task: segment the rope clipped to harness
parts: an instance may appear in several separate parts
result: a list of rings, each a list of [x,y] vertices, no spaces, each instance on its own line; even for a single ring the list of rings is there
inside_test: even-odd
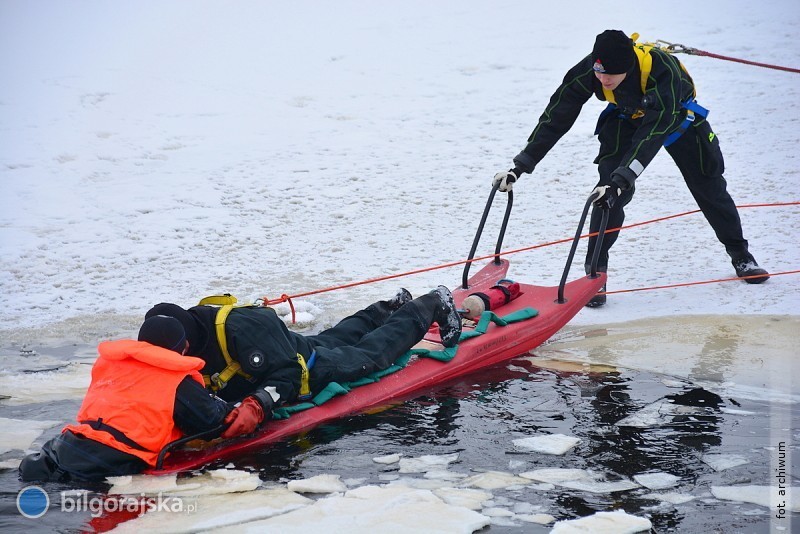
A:
[[[800,69],[770,64],[726,56],[713,53],[676,43],[672,43],[661,40],[657,40],[652,44],[672,54],[684,53],[688,55],[704,56],[723,60],[741,63],[760,67],[778,70],[800,74]]]

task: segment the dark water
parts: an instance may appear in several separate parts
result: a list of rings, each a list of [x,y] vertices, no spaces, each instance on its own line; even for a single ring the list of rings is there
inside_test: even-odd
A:
[[[410,457],[459,453],[459,459],[449,469],[467,474],[488,470],[518,473],[549,467],[589,469],[604,473],[608,481],[648,472],[668,472],[681,478],[676,486],[663,490],[696,496],[692,501],[674,506],[644,497],[652,491],[642,488],[608,494],[597,494],[558,487],[545,491],[528,488],[491,490],[499,506],[511,508],[515,502],[542,505],[557,519],[577,518],[598,511],[618,509],[651,519],[655,532],[755,532],[791,532],[791,519],[775,520],[773,511],[759,505],[716,500],[709,493],[711,486],[772,485],[770,448],[778,446],[771,436],[769,420],[776,415],[789,421],[791,405],[771,405],[765,402],[723,397],[687,382],[665,385],[659,375],[626,370],[574,371],[537,367],[534,360],[519,358],[506,365],[444,385],[421,396],[378,413],[351,417],[316,429],[292,441],[236,460],[235,467],[257,471],[264,481],[305,478],[321,474],[338,474],[343,479],[363,479],[363,484],[385,484],[384,476],[396,473],[397,465],[381,466],[369,459],[395,453]],[[61,512],[57,507],[59,492],[70,488],[55,484],[43,485],[51,497],[51,509],[40,519],[25,519],[16,509],[16,496],[24,485],[17,480],[16,471],[0,471],[0,532],[70,532],[105,530],[124,517],[91,523],[89,513]],[[511,440],[541,433],[561,433],[581,438],[581,442],[564,456],[516,452]],[[617,427],[613,424],[662,398],[676,405],[695,407],[691,414],[666,417],[659,425],[646,428]],[[78,408],[78,401],[12,407],[0,405],[0,418],[68,419]],[[717,472],[699,459],[705,453],[739,454],[750,460],[748,464]],[[553,527],[519,522],[517,526],[490,525],[480,532],[549,532]],[[103,485],[88,488],[102,493]]]

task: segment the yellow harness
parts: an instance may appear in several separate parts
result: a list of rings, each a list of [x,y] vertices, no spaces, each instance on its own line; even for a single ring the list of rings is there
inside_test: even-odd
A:
[[[236,307],[245,307],[243,306],[236,306],[237,298],[229,294],[204,297],[198,305],[220,306],[215,318],[215,331],[219,346],[227,366],[220,372],[210,375],[203,375],[205,385],[216,392],[224,388],[231,379],[237,374],[248,380],[252,380],[252,376],[243,371],[239,362],[232,358],[228,350],[225,329],[225,322],[231,311]],[[297,353],[297,360],[301,368],[301,380],[300,397],[310,395],[309,372],[305,359],[301,354]]]
[[[652,69],[652,57],[649,53],[654,47],[669,53],[669,50],[664,48],[657,43],[645,43],[641,44],[637,42],[639,35],[638,33],[632,33],[631,38],[634,43],[634,51],[636,54],[640,69],[640,82],[642,93],[646,94],[647,83]],[[614,96],[613,91],[603,88],[603,93],[607,101],[612,104],[616,105],[616,101]],[[644,110],[639,109],[630,117],[634,119],[638,118],[644,115]],[[691,117],[690,120],[694,120],[694,111],[687,109],[687,114]],[[682,70],[688,75],[688,71],[679,60],[678,62]],[[693,99],[697,94],[693,93]]]

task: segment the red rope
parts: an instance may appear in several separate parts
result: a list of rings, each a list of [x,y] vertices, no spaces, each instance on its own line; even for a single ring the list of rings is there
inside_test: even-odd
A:
[[[800,69],[763,63],[716,54],[692,48],[688,48],[683,51],[690,55],[704,56],[714,58],[730,61],[767,68],[772,69],[796,73],[800,73]]]
[[[689,282],[666,285],[644,287],[640,288],[616,290],[599,293],[607,295],[620,293],[624,293],[673,288],[724,282],[745,280],[751,278],[760,278],[764,275],[750,275],[752,276],[740,277],[734,277],[701,281]],[[800,274],[800,270],[794,270],[768,274],[771,277],[793,274]]]
[[[292,321],[296,323],[296,316],[292,298],[299,298],[388,280],[461,265],[471,262],[477,262],[501,256],[514,254],[554,245],[571,242],[571,237],[521,248],[503,251],[498,254],[492,254],[474,258],[470,260],[461,260],[438,265],[364,280],[290,295],[284,294],[276,299],[270,299],[263,297],[259,299],[264,307],[288,301],[292,312]],[[606,230],[606,233],[637,227],[698,213],[702,210],[693,210]],[[791,202],[767,203],[754,203],[737,206],[738,209],[764,207],[779,207],[800,205],[800,201],[789,201]],[[737,276],[736,278],[707,281],[665,286],[608,292],[608,294],[656,289],[686,285],[703,284],[731,280],[742,280]],[[597,235],[597,231],[579,236],[585,238]],[[791,271],[783,273],[778,273],[774,276],[782,274],[792,274],[799,271]]]

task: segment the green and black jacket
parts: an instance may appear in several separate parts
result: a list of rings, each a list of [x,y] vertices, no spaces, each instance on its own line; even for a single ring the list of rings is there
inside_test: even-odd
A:
[[[646,94],[642,91],[641,68],[637,61],[624,80],[613,93],[617,105],[614,116],[630,122],[636,129],[630,146],[622,159],[621,166],[628,167],[637,177],[652,160],[662,146],[667,136],[678,128],[687,114],[680,104],[692,99],[695,93],[694,84],[691,78],[675,57],[654,47],[650,52],[652,64],[646,83]],[[569,70],[560,86],[552,96],[549,103],[532,133],[524,150],[514,158],[514,165],[525,172],[530,172],[563,135],[572,127],[582,108],[592,95],[602,101],[606,101],[600,81],[595,77],[591,56],[587,56]]]

